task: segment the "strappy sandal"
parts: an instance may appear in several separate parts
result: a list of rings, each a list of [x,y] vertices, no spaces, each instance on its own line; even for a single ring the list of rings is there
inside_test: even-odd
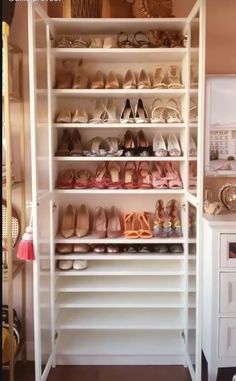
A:
[[[103,164],[99,164],[96,170],[96,174],[95,176],[90,183],[90,187],[94,188],[103,189],[107,188],[109,186],[110,182],[109,175],[108,177],[107,171],[107,167],[105,163]]]
[[[165,123],[166,121],[164,114],[165,110],[164,103],[163,105],[163,100],[159,98],[158,98],[153,101],[152,105],[151,120],[150,118],[151,123]]]
[[[130,212],[132,213],[126,213],[124,216],[124,235],[125,237],[130,239],[139,238],[139,229],[140,225],[137,214],[134,212]]]
[[[164,207],[164,203],[163,200],[159,199],[160,200],[157,200],[155,208],[154,221],[153,233],[154,237],[164,238],[168,237],[169,234],[171,230],[171,220],[166,211]]]
[[[168,182],[164,175],[162,166],[157,162],[154,162],[154,166],[155,170],[153,171],[152,172],[152,184],[153,188],[160,189],[168,189]]]
[[[134,47],[141,48],[149,48],[151,44],[150,45],[150,40],[147,34],[141,31],[139,31],[134,34],[134,40],[133,38],[134,43]]]
[[[72,189],[74,184],[74,171],[71,169],[67,169],[69,170],[64,170],[60,172],[58,176],[57,181],[56,187],[59,189]]]
[[[169,200],[166,206],[166,210],[168,215],[171,220],[171,230],[169,234],[169,236],[174,237],[182,237],[181,217],[180,216],[180,206],[178,201],[174,199],[170,200]]]
[[[178,66],[174,65],[170,65],[168,69],[168,75],[169,83],[168,88],[176,89],[180,89],[183,88],[183,84],[181,82],[181,78],[180,69]]]
[[[105,141],[100,137],[95,137],[89,141],[88,144],[90,147],[90,149],[88,150],[84,150],[83,153],[86,156],[106,156],[107,150],[107,145]]]
[[[120,144],[120,142],[118,138],[107,137],[106,140],[107,143],[109,148],[106,154],[108,156],[122,156],[123,152],[123,151],[124,150],[119,148]]]
[[[139,233],[139,237],[142,238],[149,239],[153,237],[153,234],[151,230],[150,221],[150,213],[144,212],[138,214],[138,219],[140,224]]]
[[[136,166],[135,162],[126,162],[124,169],[124,188],[127,189],[135,189],[139,186],[137,184],[136,171]]]
[[[110,181],[108,187],[110,189],[121,189],[123,186],[123,184],[121,180],[120,179],[120,169],[121,171],[120,165],[116,162],[109,162],[108,167],[108,172],[110,176]]]
[[[127,33],[121,32],[118,35],[118,47],[121,48],[133,48],[134,46],[133,42],[130,38]]]
[[[166,88],[168,87],[166,83],[164,83],[164,79],[165,75],[164,71],[164,67],[160,65],[157,65],[154,73],[153,84],[153,88],[162,88],[160,89]]]
[[[73,188],[78,189],[85,189],[89,188],[90,184],[91,174],[91,172],[87,170],[83,170],[83,169],[74,172],[74,184]]]
[[[169,99],[165,107],[166,117],[166,122],[169,123],[181,123],[181,117],[180,110],[179,110],[177,102],[173,99]]]
[[[148,189],[152,188],[151,171],[150,167],[150,163],[148,161],[146,162],[140,162],[138,168],[138,187],[144,189]]]
[[[56,48],[70,48],[72,44],[72,42],[70,38],[64,35],[64,36],[61,37],[56,43]]]
[[[168,185],[170,189],[182,189],[183,187],[183,185],[176,167],[175,168],[175,164],[172,162],[168,162],[164,163],[163,169],[166,180],[168,180]]]

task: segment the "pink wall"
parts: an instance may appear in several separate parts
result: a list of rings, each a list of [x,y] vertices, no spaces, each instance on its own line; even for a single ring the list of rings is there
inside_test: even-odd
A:
[[[236,73],[236,24],[235,20],[236,16],[236,0],[206,0],[207,8],[206,45],[206,74],[217,74]],[[11,41],[21,47],[24,52],[24,84],[25,106],[25,118],[26,140],[27,141],[26,152],[27,200],[31,199],[30,160],[30,134],[29,111],[28,70],[28,49],[27,26],[27,2],[22,1],[16,3],[16,7],[11,30]],[[33,341],[32,330],[33,319],[32,302],[33,298],[32,291],[32,266],[30,263],[27,267],[27,339],[30,343],[27,348],[32,348],[32,339]],[[194,4],[194,0],[173,0],[173,12],[177,17],[186,16]],[[32,353],[29,353],[29,357],[32,358]],[[50,1],[50,5],[54,4]]]

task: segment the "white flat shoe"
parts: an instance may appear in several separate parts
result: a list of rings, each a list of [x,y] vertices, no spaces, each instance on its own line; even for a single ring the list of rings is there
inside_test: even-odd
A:
[[[88,121],[88,116],[85,110],[75,110],[75,111],[72,117],[72,123],[87,123]]]
[[[87,268],[88,264],[87,260],[74,260],[73,263],[73,269],[76,270],[82,270]]]
[[[165,123],[166,121],[165,117],[164,116],[165,108],[163,102],[163,100],[159,98],[158,98],[153,102],[152,107],[151,120],[150,118],[151,123]]]
[[[58,263],[58,268],[63,271],[67,271],[72,269],[73,267],[73,261],[71,260],[60,260]]]

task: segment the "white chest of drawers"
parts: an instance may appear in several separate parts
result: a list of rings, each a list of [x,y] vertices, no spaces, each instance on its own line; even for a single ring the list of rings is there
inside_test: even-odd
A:
[[[208,381],[215,381],[217,377],[218,368],[229,367],[236,367],[236,254],[235,250],[236,244],[236,214],[229,214],[216,216],[205,215],[203,219],[203,227],[204,231],[203,236],[203,292],[202,297],[203,303],[202,326],[202,348],[208,363]]]

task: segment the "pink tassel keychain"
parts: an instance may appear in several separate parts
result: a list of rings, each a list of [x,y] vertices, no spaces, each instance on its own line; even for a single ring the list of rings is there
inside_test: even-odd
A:
[[[23,260],[27,261],[31,261],[35,259],[34,253],[33,242],[33,238],[32,219],[32,210],[31,213],[29,226],[26,227],[25,233],[24,233],[21,241],[18,246],[17,253],[17,258]]]

